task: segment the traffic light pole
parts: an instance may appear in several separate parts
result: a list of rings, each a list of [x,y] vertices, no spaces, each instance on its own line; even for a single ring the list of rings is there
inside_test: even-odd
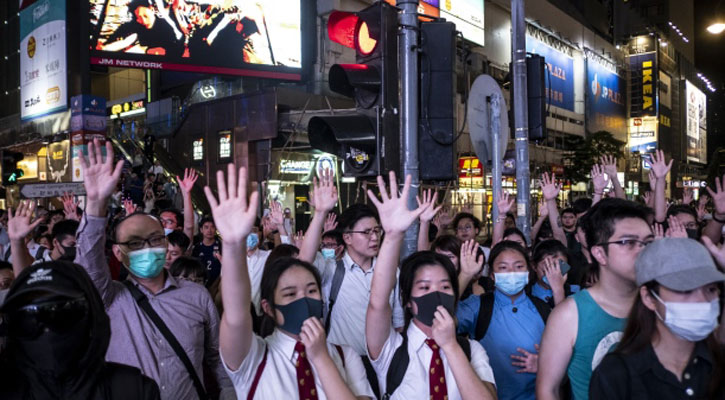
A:
[[[417,208],[416,196],[420,185],[419,178],[418,135],[418,118],[419,114],[418,103],[418,19],[417,12],[418,0],[398,0],[397,5],[402,11],[400,18],[401,35],[399,41],[401,88],[401,97],[400,101],[401,107],[400,121],[401,133],[401,145],[403,176],[398,179],[401,186],[406,176],[411,175],[412,183],[408,198],[408,208],[413,209]],[[406,232],[401,257],[406,257],[417,250],[418,220]]]
[[[528,243],[532,242],[530,236],[531,228],[529,156],[527,95],[526,36],[526,27],[524,9],[524,0],[511,0],[512,30],[513,91],[515,138],[516,166],[517,204],[517,225],[524,234]]]

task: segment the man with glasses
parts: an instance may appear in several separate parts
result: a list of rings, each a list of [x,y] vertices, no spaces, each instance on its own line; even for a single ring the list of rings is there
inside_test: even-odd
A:
[[[542,339],[536,388],[536,398],[544,400],[563,398],[559,387],[567,374],[571,384],[572,398],[576,400],[587,399],[591,374],[601,360],[621,339],[626,320],[637,293],[634,265],[638,253],[655,238],[646,220],[645,210],[634,202],[618,199],[604,199],[591,208],[581,222],[594,266],[599,268],[599,280],[593,286],[570,297],[558,305],[552,312],[548,320]]]
[[[144,374],[158,383],[162,399],[198,399],[198,391],[189,371],[165,337],[135,299],[132,290],[140,292],[183,348],[199,380],[203,382],[203,364],[213,371],[224,396],[233,396],[233,388],[220,362],[218,350],[219,317],[209,294],[202,286],[174,278],[164,269],[167,247],[167,242],[162,225],[158,219],[143,213],[132,214],[119,222],[113,230],[113,253],[128,271],[130,286],[120,282],[112,282],[104,250],[108,203],[121,174],[122,161],[113,166],[113,149],[109,141],[106,145],[107,158],[103,161],[98,140],[88,146],[89,157],[81,157],[81,164],[84,171],[84,184],[87,194],[87,205],[78,232],[76,262],[84,267],[99,292],[111,321],[112,336],[106,356],[107,360],[140,368]]]

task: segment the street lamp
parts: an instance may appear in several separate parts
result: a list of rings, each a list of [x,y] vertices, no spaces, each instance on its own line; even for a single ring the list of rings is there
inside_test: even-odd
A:
[[[725,31],[725,22],[715,22],[707,27],[706,30],[712,34],[719,34]]]

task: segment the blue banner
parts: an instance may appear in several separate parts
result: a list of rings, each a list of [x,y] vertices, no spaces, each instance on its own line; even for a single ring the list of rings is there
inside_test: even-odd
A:
[[[549,71],[545,71],[545,83],[546,91],[549,95],[550,105],[573,111],[574,111],[574,62],[572,58],[557,50],[532,37],[527,35],[526,38],[526,51],[540,55],[544,57]]]
[[[624,92],[626,88],[624,79],[590,58],[587,62],[586,111],[586,127],[589,132],[608,131],[616,137],[625,137],[627,132],[626,119],[626,104]]]

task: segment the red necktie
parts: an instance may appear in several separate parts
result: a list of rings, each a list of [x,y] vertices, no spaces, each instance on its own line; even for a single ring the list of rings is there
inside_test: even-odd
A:
[[[426,339],[425,343],[430,347],[433,353],[432,356],[429,369],[429,388],[430,400],[448,400],[447,392],[447,388],[445,380],[445,372],[442,360],[440,354],[440,348],[433,339]]]
[[[296,364],[296,370],[299,395],[300,400],[318,400],[315,384],[314,375],[310,364],[306,356],[305,347],[302,342],[296,342],[294,350],[297,352],[298,356]]]

